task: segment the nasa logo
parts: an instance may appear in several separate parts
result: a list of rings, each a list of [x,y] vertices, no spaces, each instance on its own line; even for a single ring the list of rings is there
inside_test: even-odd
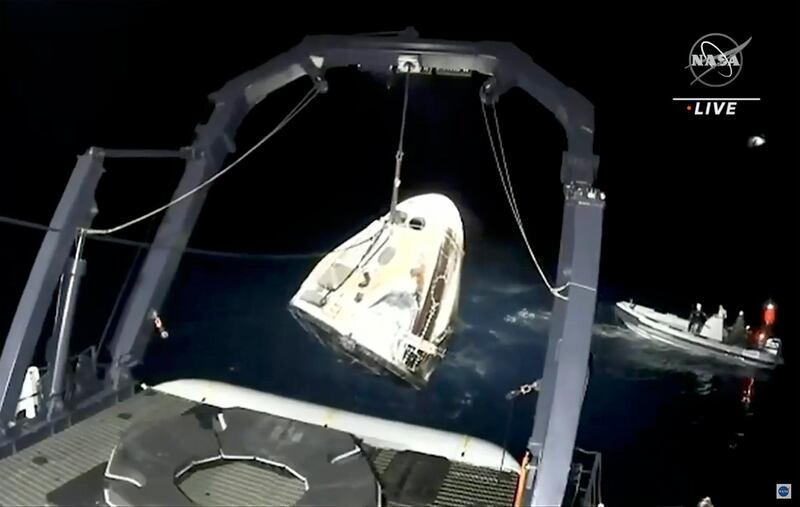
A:
[[[791,484],[776,484],[776,499],[791,499]]]
[[[690,70],[693,77],[691,84],[699,82],[710,87],[720,87],[730,84],[740,74],[743,64],[743,55],[742,50],[751,42],[752,36],[740,45],[734,39],[727,35],[719,33],[712,33],[703,36],[694,43],[689,54],[689,63],[685,68]]]

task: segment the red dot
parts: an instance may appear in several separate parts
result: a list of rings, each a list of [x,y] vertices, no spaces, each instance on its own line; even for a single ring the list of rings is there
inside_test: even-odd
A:
[[[687,111],[691,111],[692,110],[692,106],[691,105],[687,105],[686,107]]]

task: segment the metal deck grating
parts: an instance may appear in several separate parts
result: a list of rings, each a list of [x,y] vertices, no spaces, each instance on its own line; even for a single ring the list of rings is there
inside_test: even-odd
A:
[[[450,507],[480,505],[491,506],[512,506],[516,489],[517,474],[509,473],[455,462],[451,462],[449,470],[440,488],[434,506]],[[381,449],[372,459],[375,469],[380,475],[384,473],[396,455],[396,450]],[[388,499],[388,507],[409,507],[408,504],[401,503]]]
[[[153,391],[146,391],[108,408],[61,432],[0,461],[0,506],[47,506],[47,494],[105,462],[118,440],[119,435],[135,422],[175,416],[194,406],[195,402]],[[299,481],[277,470],[251,462],[229,462],[224,464],[210,465],[196,468],[179,481],[179,487],[198,505],[211,506],[234,505],[292,505],[304,492]],[[440,506],[497,505],[512,505],[516,485],[516,475],[495,470],[451,462],[446,476],[439,489],[434,505]],[[379,478],[383,475],[396,456],[396,451],[385,449],[366,449]],[[408,507],[403,503],[398,503],[390,498],[384,505],[395,507]]]
[[[177,415],[194,405],[194,402],[149,391],[147,396],[143,393],[110,407],[59,433],[0,461],[0,506],[38,506],[47,505],[46,494],[107,460],[121,433],[137,421]]]
[[[270,505],[293,505],[305,492],[302,482],[296,478],[288,476],[268,466],[246,461],[234,461],[190,471],[185,479],[178,484],[180,488],[195,504],[210,507],[228,507],[232,505],[247,507],[265,506],[264,499],[270,498]]]

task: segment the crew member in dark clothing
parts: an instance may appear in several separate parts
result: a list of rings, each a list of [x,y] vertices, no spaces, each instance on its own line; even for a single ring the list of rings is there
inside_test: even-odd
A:
[[[735,321],[731,327],[725,341],[727,344],[742,347],[746,345],[747,334],[743,311],[740,311]]]
[[[705,314],[702,310],[702,305],[698,302],[696,306],[691,313],[689,319],[689,325],[688,330],[695,334],[699,334],[707,318]]]

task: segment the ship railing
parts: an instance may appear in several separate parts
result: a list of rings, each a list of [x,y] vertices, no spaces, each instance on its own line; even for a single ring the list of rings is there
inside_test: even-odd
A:
[[[573,466],[577,474],[574,494],[570,504],[564,504],[576,507],[597,507],[602,504],[602,490],[601,486],[602,474],[602,467],[601,452],[589,451],[576,447],[574,458],[575,462]]]

